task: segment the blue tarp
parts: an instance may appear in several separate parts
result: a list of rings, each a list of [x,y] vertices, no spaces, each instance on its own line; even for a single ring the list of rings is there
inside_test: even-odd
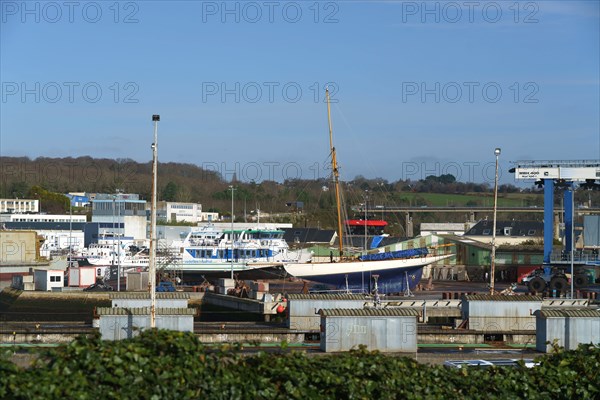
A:
[[[417,249],[399,250],[401,251],[386,252],[374,254],[369,254],[360,256],[359,259],[362,261],[370,261],[381,260],[396,259],[407,258],[419,256],[424,256],[428,254],[427,248],[415,248]]]
[[[370,248],[373,249],[377,248],[383,240],[384,238],[383,234],[378,236],[374,236],[372,240]]]

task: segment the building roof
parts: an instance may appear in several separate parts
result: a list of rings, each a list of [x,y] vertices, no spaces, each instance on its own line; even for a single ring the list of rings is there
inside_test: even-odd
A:
[[[109,294],[109,299],[114,300],[125,300],[146,299],[150,299],[150,292],[114,292]],[[183,292],[156,292],[156,299],[189,299],[190,297],[189,293]]]
[[[342,293],[336,294],[316,294],[312,293],[306,294],[300,294],[288,294],[287,297],[290,300],[365,300],[367,296],[359,294],[340,294]]]
[[[505,301],[516,302],[520,301],[525,302],[542,302],[543,298],[541,296],[525,295],[498,295],[480,294],[475,295],[465,295],[465,299],[468,301]]]
[[[322,316],[331,316],[342,317],[346,316],[353,317],[369,317],[376,316],[389,317],[400,316],[404,317],[413,316],[419,316],[419,311],[411,308],[400,307],[396,308],[373,308],[351,309],[344,309],[340,308],[336,309],[321,309],[318,313]]]
[[[420,231],[454,231],[463,232],[474,224],[469,222],[463,223],[430,223],[424,222],[420,224]]]
[[[545,309],[536,311],[535,314],[540,316],[544,318],[566,318],[564,317],[573,318],[600,318],[600,309]]]
[[[496,221],[496,235],[499,236],[533,236],[531,237],[543,236],[543,222],[535,221]],[[493,220],[482,220],[466,232],[464,236],[492,236],[493,224]]]
[[[104,315],[150,315],[150,307],[129,308],[115,307],[100,307],[96,309],[97,314],[101,316]],[[197,310],[193,308],[156,308],[156,315],[188,315],[195,316]]]
[[[71,230],[76,231],[84,231],[86,226],[98,225],[98,222],[77,222],[73,221],[72,223],[68,222],[48,222],[26,221],[18,221],[8,222],[3,222],[3,223],[7,229],[26,230],[60,230],[67,231]]]
[[[486,250],[491,250],[492,246],[490,244],[484,243],[461,236],[441,234],[437,235],[438,236],[444,238],[444,241],[453,242],[457,244],[462,244],[466,246],[471,246]]]

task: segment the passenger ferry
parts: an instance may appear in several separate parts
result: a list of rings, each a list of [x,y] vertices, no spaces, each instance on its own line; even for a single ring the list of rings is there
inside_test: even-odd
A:
[[[190,232],[181,243],[174,243],[173,247],[180,247],[180,261],[166,266],[166,270],[175,269],[181,271],[185,282],[200,282],[204,279],[224,277],[230,277],[232,273],[242,279],[271,279],[278,278],[285,273],[284,264],[303,262],[309,262],[311,258],[311,253],[306,251],[291,251],[287,243],[283,238],[284,230],[257,228],[238,230],[218,230],[212,225],[208,225],[200,229]]]

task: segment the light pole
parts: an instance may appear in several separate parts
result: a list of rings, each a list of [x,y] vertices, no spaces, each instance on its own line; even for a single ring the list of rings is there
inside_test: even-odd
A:
[[[495,161],[495,173],[494,196],[493,221],[492,241],[491,258],[490,286],[490,294],[493,295],[494,293],[495,269],[495,264],[496,242],[495,244],[496,236],[496,226],[497,204],[498,180],[498,166],[499,156],[501,153],[501,148],[496,148],[494,152],[496,160]]]
[[[115,195],[112,195],[113,204],[112,205],[112,239],[111,246],[113,251],[112,252],[112,269],[114,272],[115,262],[115,254],[116,250],[115,235],[115,203],[116,205]],[[117,275],[117,282],[119,282],[120,278],[121,277]]]
[[[156,325],[156,244],[156,213],[157,191],[157,173],[158,155],[157,151],[158,141],[158,123],[160,120],[160,115],[152,115],[152,119],[154,126],[154,140],[152,144],[153,160],[153,172],[151,206],[151,217],[149,267],[149,278],[151,305],[150,310],[150,327],[155,329]]]
[[[575,298],[574,297],[574,259],[575,237],[574,233],[575,217],[575,188],[573,185],[572,194],[572,199],[571,204],[572,208],[571,229],[571,238],[570,261],[570,270],[571,274],[570,285],[571,299]]]
[[[68,262],[68,266],[71,267],[72,253],[72,200],[73,199],[69,198],[69,209],[70,213],[69,226],[70,227],[69,232],[69,245]]]
[[[231,254],[230,258],[231,262],[231,274],[230,278],[234,280],[234,260],[233,262],[234,254],[234,241],[233,243],[234,237],[233,233],[234,227],[234,191],[235,189],[233,185],[230,185],[229,188],[231,191],[231,238],[230,236],[231,243]]]
[[[117,237],[117,273],[119,278],[117,281],[117,291],[119,291],[120,293],[121,269],[121,264],[120,253],[121,247],[120,235],[121,229],[120,214],[121,202],[118,202],[118,207],[117,222],[119,226],[119,233]],[[117,189],[117,195],[120,195],[120,191],[121,190]]]

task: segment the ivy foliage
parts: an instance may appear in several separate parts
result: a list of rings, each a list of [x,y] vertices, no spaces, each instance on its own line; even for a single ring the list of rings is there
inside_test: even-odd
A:
[[[82,336],[67,345],[46,351],[32,367],[18,368],[9,359],[10,353],[0,354],[0,398],[21,399],[274,399],[587,399],[600,398],[600,346],[582,345],[575,351],[562,351],[542,359],[540,365],[532,369],[503,367],[485,369],[475,368],[453,369],[422,364],[412,359],[385,355],[360,349],[340,355],[309,355],[299,352],[286,352],[243,354],[239,345],[224,345],[218,348],[202,346],[192,333],[149,330],[132,339],[115,342],[103,341],[97,335],[90,338]]]

